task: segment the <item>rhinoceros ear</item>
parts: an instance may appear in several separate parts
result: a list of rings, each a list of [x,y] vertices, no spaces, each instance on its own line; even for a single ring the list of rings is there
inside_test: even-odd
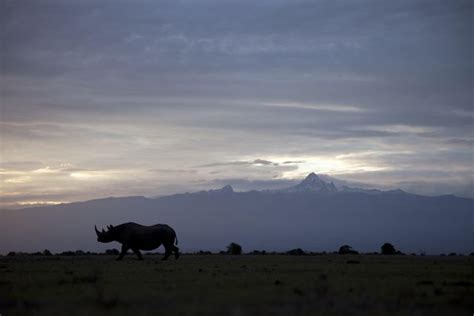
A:
[[[100,233],[97,228],[96,225],[94,225],[95,231],[98,237],[100,234]]]

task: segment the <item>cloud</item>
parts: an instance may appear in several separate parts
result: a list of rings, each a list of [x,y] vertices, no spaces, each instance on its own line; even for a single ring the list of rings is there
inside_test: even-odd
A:
[[[398,182],[406,170],[412,182],[425,180],[429,172],[465,182],[472,174],[472,85],[472,1],[433,2],[424,0],[383,3],[370,0],[347,3],[332,1],[180,1],[99,3],[94,1],[75,3],[48,0],[40,3],[33,1],[9,1],[2,6],[0,41],[5,44],[2,53],[2,114],[0,121],[2,152],[1,172],[4,192],[40,192],[44,189],[69,191],[72,182],[79,192],[66,199],[102,195],[126,194],[123,187],[130,188],[131,193],[154,195],[209,187],[215,177],[248,179],[252,181],[266,181],[275,177],[299,177],[308,171],[341,172],[382,184]]]
[[[363,112],[364,109],[353,106],[334,104],[313,104],[291,103],[262,103],[261,106],[276,107],[284,107],[292,109],[301,109],[310,110],[323,111],[346,112]]]
[[[274,163],[274,162],[262,159],[257,159],[253,161],[253,164],[260,165],[271,165],[273,164],[277,166],[278,164],[279,163]]]
[[[217,167],[226,166],[243,166],[252,164],[248,161],[231,161],[227,162],[218,162],[201,165],[196,166],[199,168],[201,168]]]

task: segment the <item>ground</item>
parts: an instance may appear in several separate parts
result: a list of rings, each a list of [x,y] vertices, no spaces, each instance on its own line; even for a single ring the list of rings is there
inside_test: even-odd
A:
[[[184,255],[178,260],[161,261],[158,255],[146,255],[144,261],[137,261],[131,254],[119,263],[111,256],[28,256],[0,257],[0,316],[21,315],[83,315],[87,314],[134,315],[205,315],[209,314],[226,315],[331,315],[473,315],[474,308],[474,258],[465,256],[442,257],[420,256],[340,255],[298,256],[270,255],[253,256],[205,255]]]

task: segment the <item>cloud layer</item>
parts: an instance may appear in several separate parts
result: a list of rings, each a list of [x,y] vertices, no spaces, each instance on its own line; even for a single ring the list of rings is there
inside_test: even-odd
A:
[[[259,183],[299,178],[312,171],[383,185],[401,186],[414,191],[434,194],[449,193],[473,196],[473,124],[472,1],[398,1],[389,3],[376,1],[279,1],[119,1],[109,2],[83,1],[76,3],[57,1],[4,1],[0,10],[1,73],[1,187],[3,204],[33,201],[69,201],[103,196],[136,194],[157,195],[211,187],[223,179],[239,179]]]

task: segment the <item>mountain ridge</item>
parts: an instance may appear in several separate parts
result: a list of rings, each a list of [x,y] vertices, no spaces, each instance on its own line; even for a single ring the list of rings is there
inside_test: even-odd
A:
[[[183,250],[222,249],[230,242],[239,242],[246,249],[286,250],[296,248],[323,251],[336,249],[343,244],[348,244],[361,251],[377,251],[382,243],[389,242],[405,252],[417,252],[421,249],[434,254],[454,252],[469,253],[474,250],[474,200],[448,195],[433,197],[412,194],[401,191],[377,191],[339,190],[335,192],[323,192],[305,189],[297,192],[277,191],[234,191],[230,185],[220,189],[170,195],[157,198],[149,198],[141,196],[127,197],[112,197],[73,203],[27,208],[16,210],[0,210],[0,253],[11,251],[40,251],[48,249],[54,252],[74,249],[93,250],[103,250],[112,246],[97,243],[93,225],[98,227],[132,221],[146,225],[161,223],[170,224],[177,232]],[[318,189],[322,183],[316,183],[314,188]]]
[[[195,194],[234,194],[252,192],[256,192],[268,194],[288,193],[331,194],[359,193],[372,195],[383,194],[405,194],[430,198],[446,196],[452,196],[461,199],[474,200],[467,197],[460,197],[453,194],[446,194],[433,196],[421,195],[422,194],[409,193],[400,189],[383,190],[377,189],[368,189],[343,185],[338,188],[333,181],[327,181],[323,178],[333,178],[325,175],[321,175],[311,172],[302,180],[298,184],[286,188],[269,190],[269,189],[242,191],[235,191],[230,183],[218,189],[203,190],[192,192],[177,193],[155,197],[148,197],[139,195],[133,196],[111,196],[81,201],[66,202],[53,205],[32,205],[25,207],[11,209],[5,208],[0,208],[0,210],[18,210],[66,205],[79,203],[98,202],[131,199],[143,199],[154,200],[168,197]]]

